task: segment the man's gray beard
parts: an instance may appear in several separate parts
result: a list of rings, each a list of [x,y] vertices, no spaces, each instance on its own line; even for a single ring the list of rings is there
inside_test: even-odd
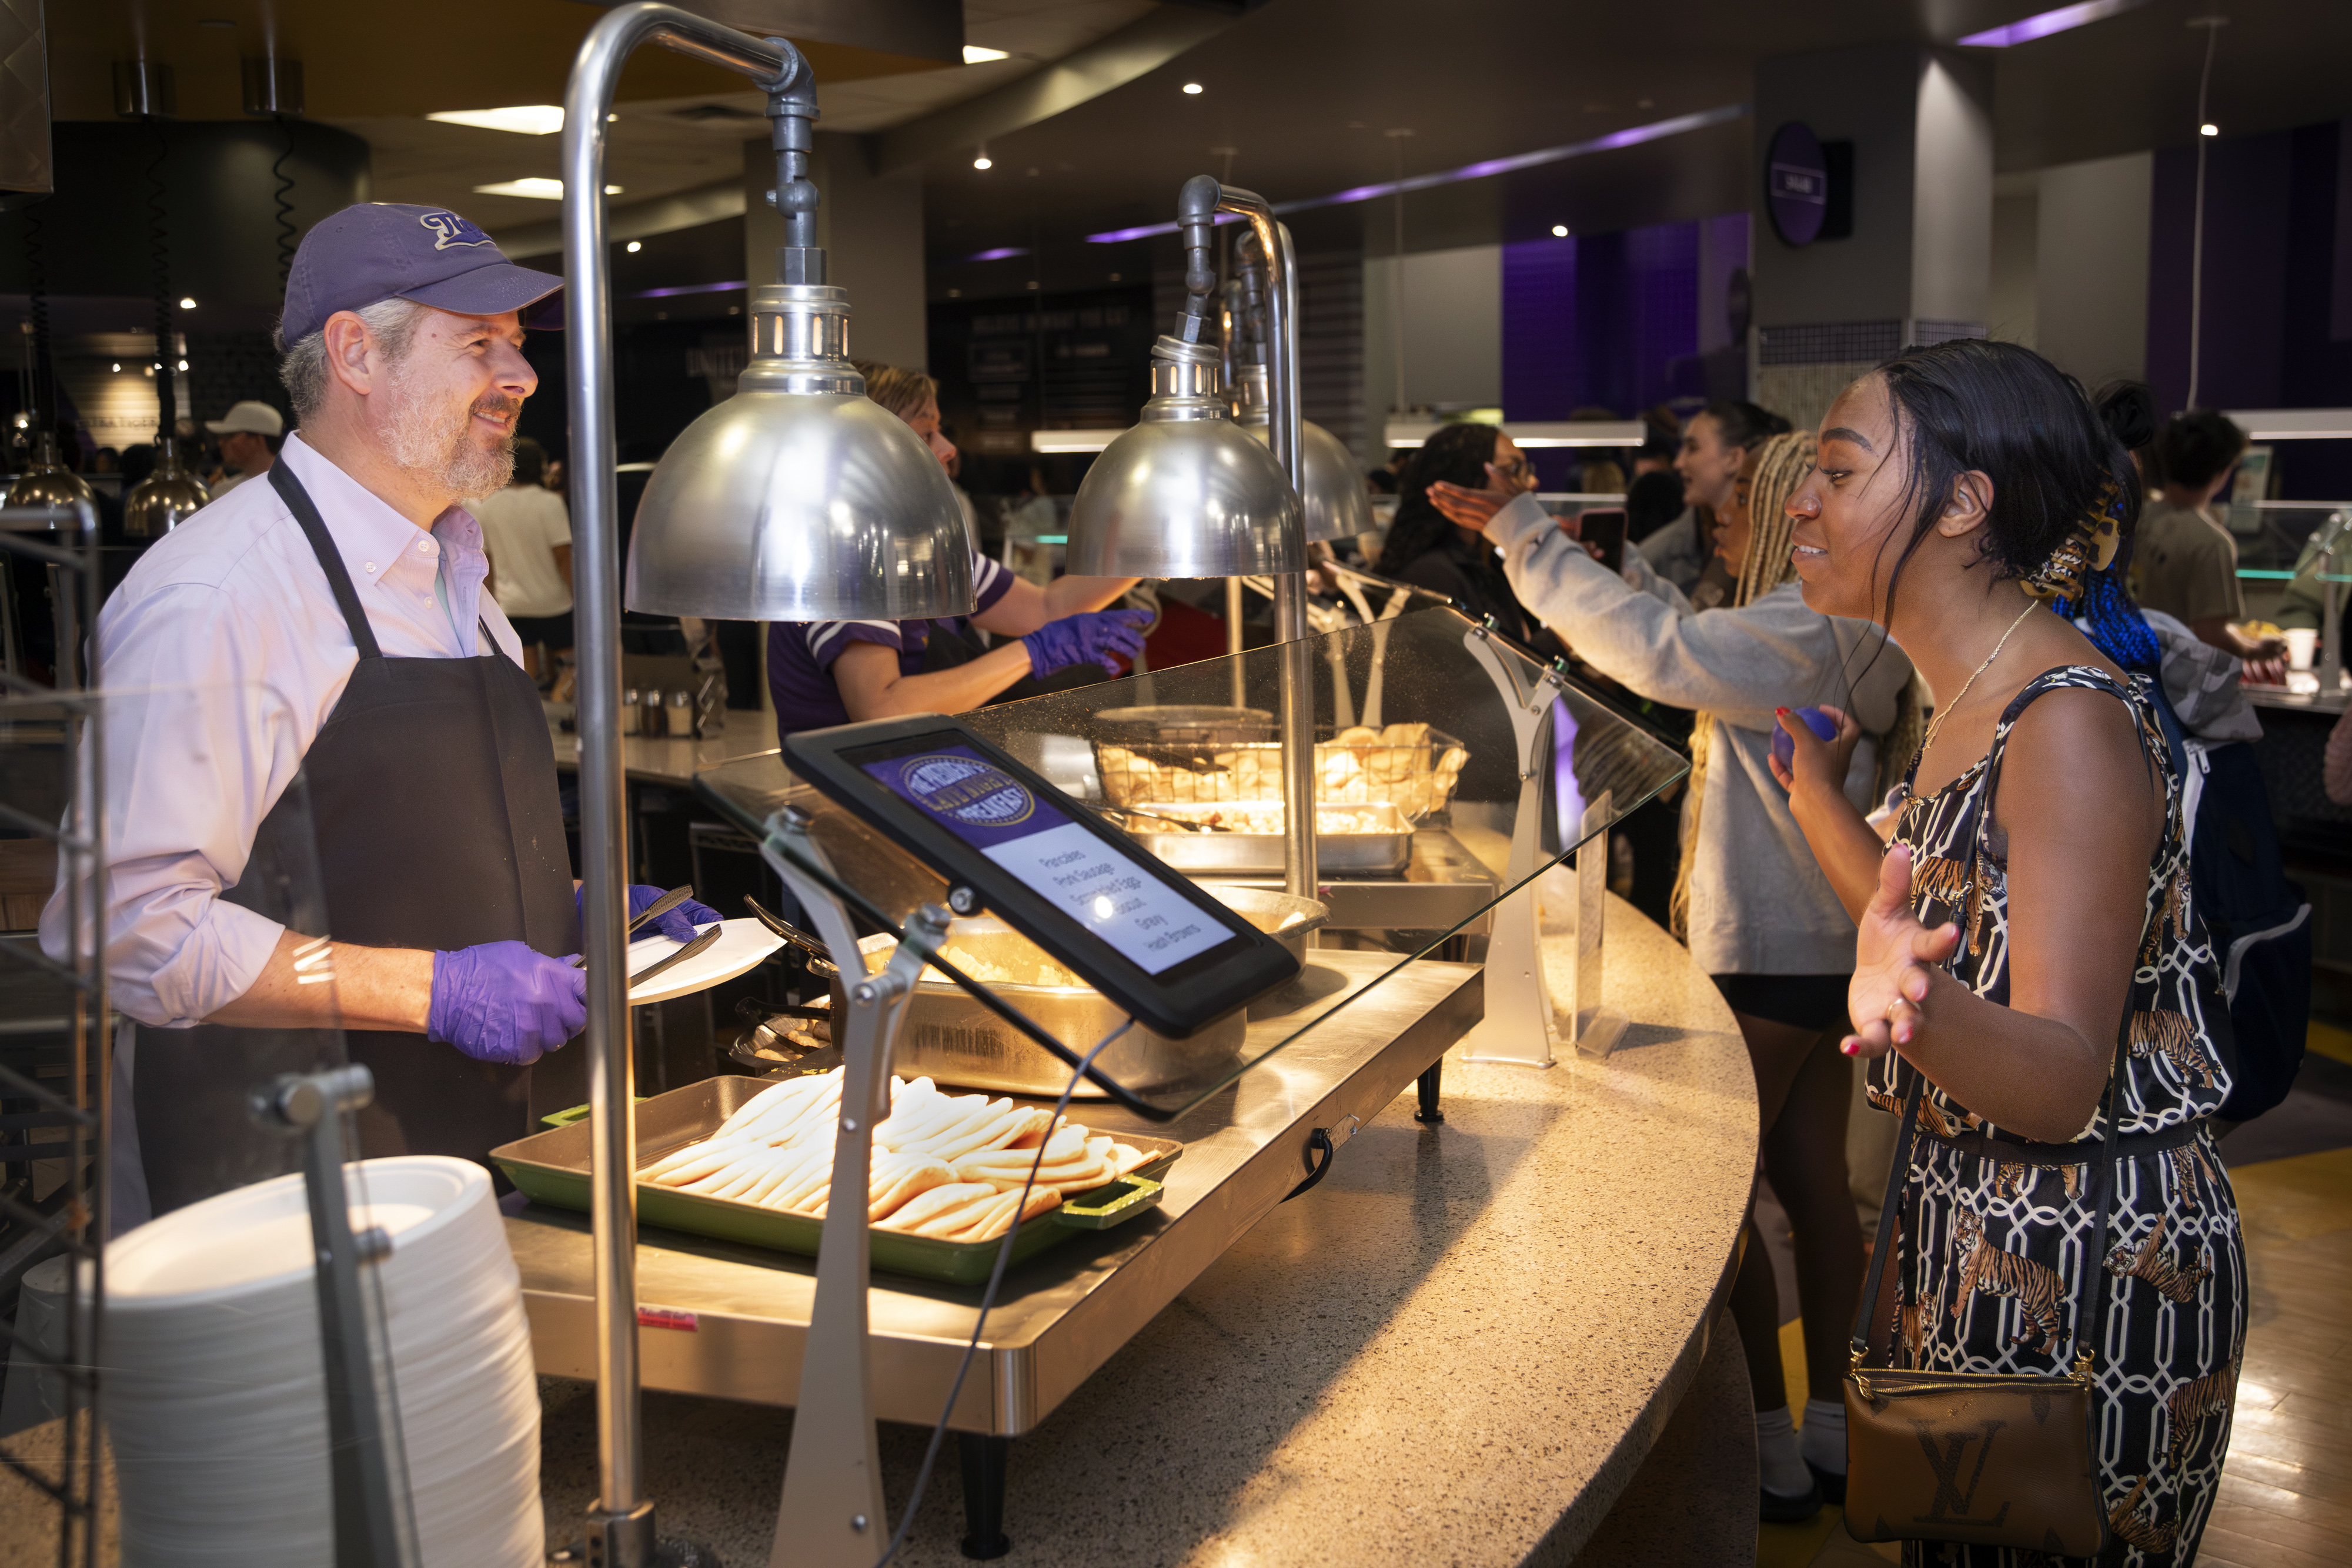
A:
[[[446,417],[427,400],[410,396],[405,365],[395,365],[392,376],[396,411],[392,434],[393,459],[399,467],[429,477],[456,496],[476,499],[504,489],[511,480],[514,464],[512,435],[486,451],[471,438],[471,405]]]

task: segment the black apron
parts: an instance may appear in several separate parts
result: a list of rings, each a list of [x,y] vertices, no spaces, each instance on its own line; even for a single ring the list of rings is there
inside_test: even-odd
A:
[[[360,654],[347,688],[305,755],[301,774],[260,824],[245,875],[221,897],[309,934],[355,946],[446,950],[518,939],[553,957],[579,951],[579,923],[549,734],[536,686],[482,628],[478,657],[389,659],[383,654],[343,563],[311,499],[282,461],[268,476],[306,533]],[[373,1071],[375,1101],[357,1116],[363,1156],[440,1153],[482,1161],[489,1149],[534,1131],[532,1114],[577,1103],[586,1096],[582,1050],[551,1052],[532,1068],[482,1063],[420,1034],[363,1031],[334,1031],[199,1028],[139,1030],[132,1072],[138,1137],[154,1215],[298,1166],[292,1145],[254,1124],[247,1106],[252,1090],[279,1072],[314,1071],[346,1055]]]

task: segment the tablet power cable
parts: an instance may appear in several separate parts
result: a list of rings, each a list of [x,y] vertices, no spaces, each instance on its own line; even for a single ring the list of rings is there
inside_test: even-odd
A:
[[[951,1417],[1021,1229],[1021,1217],[1045,1155],[1045,1145],[1061,1124],[1073,1093],[1095,1058],[1130,1030],[1136,1020],[1130,1016],[1088,1051],[1075,1071],[1057,1101],[1013,1211],[1013,1222],[1002,1242],[980,1304],[975,1325],[954,1377],[940,1416],[932,1432],[911,1493],[901,1511],[901,1521],[875,1567],[887,1568],[908,1539],[931,1477]]]

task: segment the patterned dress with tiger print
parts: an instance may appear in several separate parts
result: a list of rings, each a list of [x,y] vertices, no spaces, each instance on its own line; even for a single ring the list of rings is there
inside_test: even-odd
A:
[[[2004,866],[1978,831],[2010,731],[2028,704],[2054,688],[2093,689],[2126,700],[2167,785],[2166,827],[2148,874],[2147,921],[2129,998],[2128,1048],[2116,1115],[2125,1137],[2153,1134],[2175,1146],[2118,1156],[2108,1244],[2105,1321],[2094,1341],[2099,1458],[2113,1540],[2101,1563],[2135,1567],[2191,1560],[2220,1481],[2244,1335],[2247,1278],[2234,1197],[2206,1126],[2231,1088],[2208,1019],[2225,1014],[2215,956],[2191,906],[2180,785],[2146,698],[2094,667],[2048,670],[2021,690],[2000,718],[1988,756],[1930,797],[1900,784],[1887,802],[1900,812],[1893,839],[1914,852],[1914,911],[1926,925],[1959,921],[1964,939],[1951,970],[1979,995],[2006,1005],[2010,977]],[[1903,1205],[1897,1364],[1983,1373],[2051,1373],[2071,1358],[2077,1274],[2096,1231],[2095,1156],[2101,1119],[2084,1130],[2082,1164],[1998,1160],[1939,1140],[1973,1134],[2010,1137],[1929,1082]],[[1905,1563],[2024,1567],[2066,1561],[2033,1552],[1906,1542]],[[1880,1110],[1896,1113],[1895,1055],[1870,1063],[1868,1096]]]

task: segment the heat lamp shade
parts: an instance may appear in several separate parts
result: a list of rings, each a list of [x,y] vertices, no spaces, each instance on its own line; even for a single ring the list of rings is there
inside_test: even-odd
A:
[[[1195,578],[1297,572],[1305,569],[1297,498],[1265,445],[1224,417],[1152,419],[1148,408],[1146,421],[1123,433],[1106,448],[1088,471],[1074,501],[1068,526],[1068,570],[1077,575]]]
[[[971,567],[975,545],[944,468],[904,423],[861,394],[744,390],[703,414],[673,443],[650,476],[635,517],[624,600],[629,609],[651,613],[742,620],[910,619],[970,614],[975,606]]]
[[[1367,485],[1349,450],[1335,436],[1313,422],[1301,422],[1306,493],[1303,498],[1306,540],[1310,543],[1353,538],[1374,531]],[[1270,441],[1270,426],[1262,420],[1243,425],[1262,442]]]

